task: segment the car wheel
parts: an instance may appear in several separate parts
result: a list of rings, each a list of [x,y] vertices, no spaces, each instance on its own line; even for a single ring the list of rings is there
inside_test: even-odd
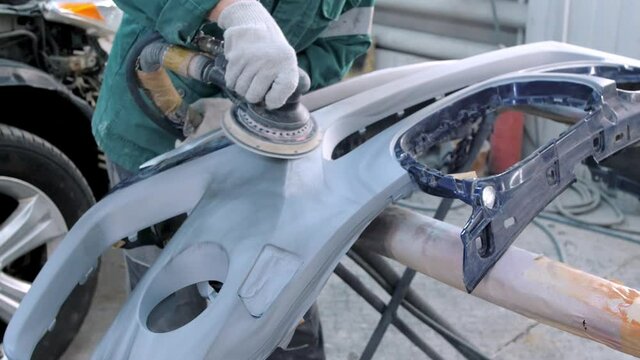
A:
[[[88,185],[80,172],[66,156],[46,141],[32,134],[16,128],[0,124],[0,333],[3,337],[7,324],[49,256],[70,228],[95,201]],[[94,272],[85,283],[77,286],[61,308],[54,328],[44,336],[36,348],[32,359],[58,359],[64,352],[78,331],[89,309],[97,283],[97,271]]]

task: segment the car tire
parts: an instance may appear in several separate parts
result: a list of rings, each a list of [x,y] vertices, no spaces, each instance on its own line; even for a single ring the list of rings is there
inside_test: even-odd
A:
[[[90,188],[81,173],[65,155],[46,141],[32,134],[14,127],[0,124],[0,178],[37,189],[46,196],[59,212],[58,220],[67,226],[62,232],[63,235],[95,201]],[[79,330],[89,310],[97,284],[97,268],[82,285],[77,285],[61,308],[54,327],[40,340],[31,359],[59,359],[65,351]],[[61,241],[62,236],[57,235],[55,239],[31,250],[25,249],[25,254],[0,270],[27,283],[31,283],[51,252],[52,243]],[[0,230],[4,222],[8,222],[12,210],[4,208],[4,216],[0,211]],[[12,200],[9,195],[3,195],[8,202]],[[4,336],[6,325],[0,329]]]

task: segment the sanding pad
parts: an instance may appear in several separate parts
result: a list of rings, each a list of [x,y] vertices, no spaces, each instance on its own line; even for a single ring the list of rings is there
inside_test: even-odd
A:
[[[321,138],[315,122],[311,117],[307,124],[297,129],[291,129],[287,130],[279,129],[258,122],[253,119],[247,114],[246,110],[240,107],[235,107],[224,115],[222,122],[222,127],[224,131],[231,140],[250,151],[265,156],[284,159],[294,159],[302,157],[316,148],[320,143]]]

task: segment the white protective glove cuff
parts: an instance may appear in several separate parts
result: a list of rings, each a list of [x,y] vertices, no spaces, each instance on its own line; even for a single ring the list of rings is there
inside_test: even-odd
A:
[[[299,74],[296,54],[279,27],[267,10],[256,0],[234,2],[225,8],[221,13],[218,19],[218,25],[224,30],[225,54],[228,64],[226,69],[225,80],[227,87],[231,89],[251,103],[265,102],[269,109],[281,107],[297,87]]]

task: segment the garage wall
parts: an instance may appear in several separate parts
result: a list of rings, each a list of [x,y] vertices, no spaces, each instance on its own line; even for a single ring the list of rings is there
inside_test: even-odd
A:
[[[506,46],[510,46],[524,42],[524,31],[527,21],[527,6],[523,0],[495,0],[495,16],[491,0],[376,0],[376,6],[373,31],[376,44],[376,68],[382,68],[435,59],[451,59],[467,57]]]
[[[531,42],[546,40],[556,40],[631,57],[640,58],[640,1],[636,0],[530,0],[527,24],[526,41]]]
[[[530,0],[529,5],[525,39],[527,43],[548,40],[555,40],[640,59],[640,1],[636,0]],[[553,122],[536,120],[527,122],[525,128],[524,154],[527,154],[556,136],[567,127]]]

